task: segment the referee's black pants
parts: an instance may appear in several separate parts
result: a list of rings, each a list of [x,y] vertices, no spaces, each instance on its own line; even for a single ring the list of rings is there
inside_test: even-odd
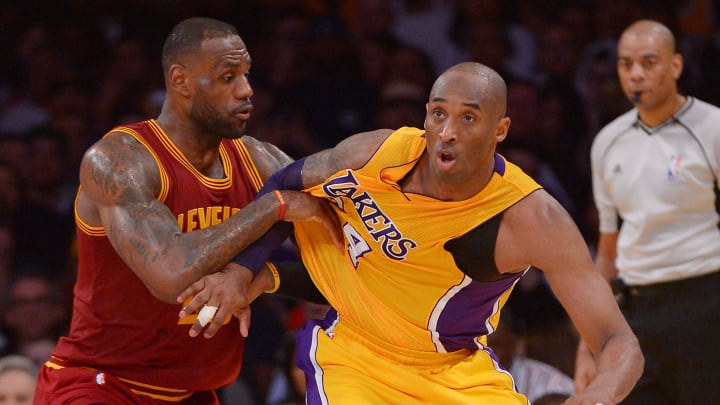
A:
[[[643,375],[629,396],[622,404],[683,405],[720,404],[720,270],[710,274],[693,278],[648,286],[626,286],[625,302],[622,306],[623,312],[639,340],[645,359],[645,367]]]

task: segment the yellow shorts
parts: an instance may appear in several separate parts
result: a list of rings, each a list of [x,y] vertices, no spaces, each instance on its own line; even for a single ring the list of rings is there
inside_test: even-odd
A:
[[[296,361],[305,373],[307,384],[306,404],[364,404],[458,404],[529,405],[527,398],[514,389],[514,383],[509,373],[501,368],[489,353],[484,350],[449,353],[416,353],[371,343],[339,322],[328,337],[324,327],[329,326],[325,321],[310,321],[304,327],[298,337]]]

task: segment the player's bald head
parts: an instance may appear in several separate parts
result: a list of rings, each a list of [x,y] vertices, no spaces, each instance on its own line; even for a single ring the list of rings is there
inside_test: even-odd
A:
[[[476,99],[483,104],[496,108],[500,118],[505,116],[507,107],[507,88],[505,82],[497,72],[488,66],[475,62],[465,62],[452,66],[440,75],[433,85],[430,94],[430,101],[437,97],[442,97],[442,93],[446,91],[450,88],[455,88],[459,87],[468,91]]]
[[[676,53],[676,45],[674,36],[671,30],[666,26],[659,22],[651,20],[639,20],[627,27],[622,34],[620,38],[620,43],[631,38],[644,37],[651,37],[659,47],[671,54]]]

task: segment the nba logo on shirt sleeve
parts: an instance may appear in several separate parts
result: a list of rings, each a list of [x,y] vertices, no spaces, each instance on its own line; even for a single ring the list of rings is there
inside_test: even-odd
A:
[[[682,159],[680,155],[671,155],[667,174],[668,180],[675,180],[678,178]]]

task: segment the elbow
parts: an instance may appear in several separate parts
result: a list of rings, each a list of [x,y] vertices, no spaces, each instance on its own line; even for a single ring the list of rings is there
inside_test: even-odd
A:
[[[164,288],[156,288],[148,287],[149,291],[154,297],[163,302],[169,304],[178,304],[177,298],[182,290],[175,292],[172,290]]]
[[[634,374],[633,376],[635,383],[640,379],[642,375],[644,370],[645,360],[644,355],[640,346],[639,342],[634,335],[629,348],[632,358],[631,362],[634,366],[633,370]]]
[[[170,304],[178,304],[177,299],[180,294],[183,290],[181,289],[169,288],[166,286],[154,286],[146,284],[146,286],[151,294],[157,299],[165,303]]]
[[[149,292],[157,299],[165,303],[172,304],[178,304],[177,298],[190,284],[176,275],[183,272],[176,272],[166,271],[160,273],[164,275],[164,276],[152,278],[153,279],[144,280],[145,285]]]

